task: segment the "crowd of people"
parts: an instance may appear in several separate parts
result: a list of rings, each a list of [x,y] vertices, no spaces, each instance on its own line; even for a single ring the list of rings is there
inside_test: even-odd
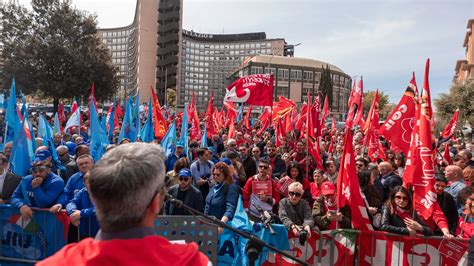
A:
[[[207,137],[207,146],[199,141],[190,141],[187,155],[183,143],[176,143],[171,153],[163,160],[169,194],[195,209],[216,217],[224,222],[232,220],[240,195],[249,218],[257,222],[261,220],[265,212],[273,213],[275,223],[281,223],[296,235],[309,234],[314,230],[329,230],[339,228],[352,228],[351,211],[348,207],[336,208],[337,183],[344,142],[344,130],[324,128],[320,144],[320,155],[323,167],[318,167],[313,157],[308,151],[306,139],[297,131],[291,131],[279,145],[275,145],[275,133],[271,126],[261,134],[257,134],[257,128],[248,129],[241,124],[237,124],[235,138],[229,138],[227,129],[221,129],[218,134]],[[437,201],[433,215],[426,220],[414,210],[412,191],[403,186],[406,155],[390,149],[390,143],[383,141],[386,161],[378,160],[372,163],[367,155],[367,148],[363,143],[363,132],[355,129],[353,141],[358,180],[370,220],[375,229],[404,235],[439,235],[449,238],[458,237],[469,238],[474,232],[474,178],[473,143],[460,138],[442,143],[439,150],[448,149],[454,161],[450,165],[440,157],[437,161],[435,190],[437,194]],[[0,180],[1,201],[17,207],[24,218],[32,218],[33,212],[32,207],[47,208],[52,212],[67,211],[71,222],[67,240],[71,243],[96,234],[101,226],[97,219],[96,208],[90,196],[89,187],[90,172],[96,163],[90,154],[87,120],[81,128],[73,127],[67,132],[54,134],[53,141],[58,160],[53,159],[51,146],[43,146],[43,139],[36,138],[38,146],[29,176],[19,177],[10,172],[8,164],[12,146],[11,142],[4,144],[4,151],[0,156],[0,166],[3,170]],[[192,215],[183,208],[165,202],[161,212],[165,215]],[[131,141],[124,139],[119,143],[110,144],[105,154]],[[334,152],[329,153],[329,144],[334,143]]]

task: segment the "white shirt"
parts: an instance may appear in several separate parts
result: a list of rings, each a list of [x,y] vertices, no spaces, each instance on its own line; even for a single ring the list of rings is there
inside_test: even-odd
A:
[[[7,170],[5,169],[1,175],[0,176],[0,194],[3,190],[4,183],[6,176]]]

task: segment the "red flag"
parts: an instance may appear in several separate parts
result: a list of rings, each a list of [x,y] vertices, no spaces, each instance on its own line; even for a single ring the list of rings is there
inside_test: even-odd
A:
[[[160,139],[160,140],[165,136],[168,129],[166,120],[164,118],[162,113],[160,104],[155,91],[151,86],[152,97],[153,101],[152,102],[153,108],[152,108],[154,123],[154,132],[155,138]]]
[[[121,107],[119,102],[118,101],[115,107],[115,112],[116,116],[115,117],[117,118],[119,116],[123,118],[124,116],[123,111]]]
[[[226,95],[224,97],[224,103],[229,101],[242,103],[244,102],[251,105],[260,106],[273,106],[273,74],[257,74],[255,75],[251,75],[240,78],[236,81],[227,87],[226,91]]]
[[[357,112],[354,118],[354,125],[358,125],[361,127],[363,127],[363,80],[361,77],[361,80],[360,80],[357,88],[356,89],[355,97],[358,97],[354,100],[353,104],[357,105]]]
[[[235,108],[234,107],[232,102],[228,102],[224,103],[225,108],[226,106],[227,111],[227,115],[229,124],[229,128],[228,137],[231,138],[235,138],[235,126],[234,124],[237,117],[237,112]]]
[[[383,125],[380,127],[379,134],[382,135],[391,142],[391,149],[403,151],[404,154],[408,154],[410,148],[411,138],[416,122],[416,103],[415,96],[418,92],[414,72],[412,78],[412,79],[398,105],[388,117]]]
[[[443,154],[443,158],[447,163],[449,165],[453,164],[450,154],[449,149],[449,147],[446,143],[445,149]]]
[[[363,231],[373,230],[362,195],[360,189],[356,166],[355,163],[355,157],[352,143],[353,139],[351,130],[347,130],[345,138],[343,156],[341,156],[340,167],[337,179],[337,197],[336,201],[338,209],[347,205],[351,208],[351,219],[353,227]]]
[[[58,118],[61,123],[65,122],[66,120],[65,112],[63,103],[60,103],[58,109]]]
[[[269,127],[271,119],[271,115],[269,109],[267,108],[266,107],[264,111],[262,114],[259,119],[260,120],[262,125],[261,126],[260,130],[257,133],[257,135],[261,135],[265,130],[266,129]]]
[[[327,118],[329,114],[329,108],[328,97],[326,94],[323,107],[321,121],[321,130],[325,129],[324,128],[325,123]],[[321,133],[322,135],[322,132]]]
[[[298,118],[295,124],[295,129],[301,132],[302,132],[303,128],[303,125],[306,123],[307,113],[308,106],[307,103],[304,103],[302,106],[301,111]]]
[[[188,107],[189,120],[188,118],[188,120],[191,124],[192,125],[190,129],[190,139],[193,140],[198,140],[199,138],[199,130],[200,132],[199,123],[199,119],[196,108],[195,101],[194,93],[193,92],[191,103]]]
[[[320,102],[320,98],[318,95],[315,100],[311,107],[312,128],[315,137],[318,138],[319,138],[320,134],[320,129],[321,127],[320,122],[321,124],[320,118],[321,110]]]
[[[278,117],[277,120],[275,128],[276,128],[275,135],[275,145],[278,147],[280,147],[285,136],[283,130],[284,127],[282,122],[282,118],[280,117]]]
[[[325,169],[324,168],[322,164],[322,159],[320,155],[319,143],[317,139],[315,130],[314,129],[313,122],[312,113],[310,109],[309,108],[307,113],[306,120],[306,131],[307,137],[306,135],[307,142],[308,154],[311,154],[316,162],[317,168],[321,169]],[[311,106],[311,96],[309,90],[308,93],[308,106]]]
[[[444,139],[448,139],[452,137],[454,135],[457,124],[457,122],[459,114],[459,109],[457,109],[454,114],[451,120],[446,126],[441,135],[442,138]]]
[[[437,198],[434,188],[435,179],[434,156],[434,138],[432,124],[433,113],[431,103],[429,81],[429,66],[430,60],[427,58],[425,69],[425,74],[423,90],[421,97],[419,127],[419,132],[420,148],[416,150],[419,153],[418,162],[415,162],[416,167],[421,170],[419,175],[415,174],[413,177],[414,195],[414,202],[416,211],[427,220],[432,214]]]
[[[354,83],[353,88],[351,92],[351,95],[349,99],[349,109],[348,114],[346,120],[346,127],[350,128],[351,129],[354,124],[358,124],[357,116],[360,115],[358,110],[362,108],[362,89],[363,83],[362,78],[357,84],[355,80]]]
[[[206,110],[205,117],[206,128],[207,136],[209,138],[216,134],[216,132],[213,119],[214,110],[213,101],[213,95],[212,94],[208,105]]]
[[[367,119],[364,128],[364,133],[366,137],[365,140],[365,144],[368,148],[368,155],[372,162],[376,162],[379,158],[385,161],[385,154],[382,146],[379,139],[379,94],[377,90],[367,117]]]
[[[296,103],[293,101],[284,97],[280,96],[279,95],[279,100],[278,102],[274,102],[273,106],[272,115],[272,120],[276,122],[277,117],[282,117],[292,112],[296,107]]]
[[[251,128],[250,123],[250,116],[252,111],[252,107],[250,104],[249,110],[248,110],[246,115],[244,119],[244,126],[248,129],[250,129]]]

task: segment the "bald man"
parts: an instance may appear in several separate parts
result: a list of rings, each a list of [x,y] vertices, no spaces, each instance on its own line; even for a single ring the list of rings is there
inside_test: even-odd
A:
[[[453,198],[456,203],[456,207],[457,207],[459,213],[461,213],[463,208],[464,208],[463,204],[458,201],[457,197],[459,193],[459,191],[463,189],[466,185],[464,181],[463,172],[462,168],[458,166],[454,165],[450,165],[445,168],[445,176],[448,180],[449,181],[449,185],[445,188],[445,192],[449,193]]]
[[[380,182],[382,183],[383,189],[383,201],[386,201],[389,197],[391,190],[396,187],[402,185],[402,180],[400,176],[399,176],[395,173],[391,163],[384,161],[386,162],[381,162],[378,167],[378,168],[380,175]]]

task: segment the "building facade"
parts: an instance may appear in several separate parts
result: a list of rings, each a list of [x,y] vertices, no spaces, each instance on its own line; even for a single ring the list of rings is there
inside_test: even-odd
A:
[[[351,89],[351,77],[338,67],[334,65],[321,61],[303,58],[263,55],[255,56],[245,62],[238,71],[233,74],[235,78],[253,74],[265,74],[270,73],[274,74],[274,99],[278,96],[283,96],[292,100],[296,103],[306,102],[308,90],[313,97],[318,95],[322,71],[323,67],[329,66],[333,83],[333,101],[330,107],[331,114],[337,119],[341,120],[348,109],[348,101]]]
[[[455,70],[455,74],[453,80],[454,82],[463,83],[467,81],[474,81],[474,40],[473,36],[474,26],[474,19],[470,19],[467,24],[467,31],[464,40],[463,47],[465,48],[465,52],[466,58],[456,62]]]
[[[156,66],[157,58],[156,54],[157,48],[157,16],[158,4],[156,0],[139,0],[137,3],[133,22],[127,26],[116,28],[105,28],[99,30],[99,34],[104,43],[109,49],[111,53],[113,63],[118,67],[120,79],[119,90],[118,96],[123,99],[136,94],[136,89],[140,87],[140,98],[146,101],[151,97],[151,87],[156,86]]]
[[[225,92],[225,88],[231,82],[230,77],[242,64],[247,59],[253,56],[262,54],[284,56],[285,39],[267,39],[264,32],[238,34],[211,34],[199,33],[183,30],[180,80],[177,93],[178,107],[183,107],[185,102],[189,102],[194,94],[197,107],[200,110],[205,110],[211,96],[214,95],[214,105],[221,108]]]

